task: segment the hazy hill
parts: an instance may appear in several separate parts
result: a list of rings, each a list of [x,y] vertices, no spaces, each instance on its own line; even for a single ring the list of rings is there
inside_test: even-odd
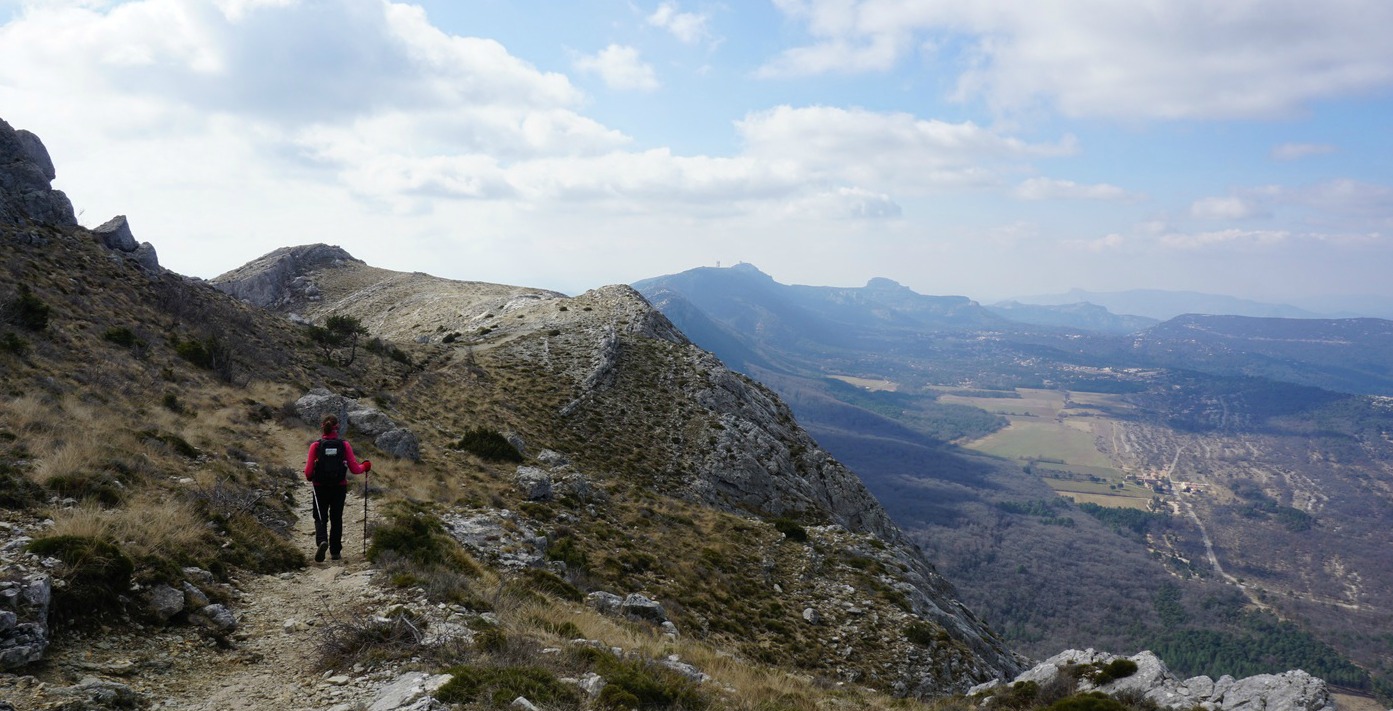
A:
[[[1167,321],[1141,332],[1132,340],[1131,351],[1148,363],[1225,375],[1249,375],[1361,394],[1393,395],[1393,321],[1378,319],[1282,319],[1223,316],[1186,315]]]
[[[1072,289],[1066,293],[1017,297],[1012,300],[1027,304],[1058,306],[1084,302],[1105,307],[1113,313],[1139,316],[1163,321],[1185,314],[1233,315],[1271,318],[1323,318],[1324,314],[1316,314],[1290,305],[1265,303],[1228,296],[1194,292],[1142,289],[1113,292],[1094,292],[1081,289]]]
[[[988,310],[1002,317],[1019,323],[1120,334],[1132,333],[1154,325],[1159,321],[1146,317],[1114,314],[1101,306],[1085,302],[1054,305],[1027,304],[1016,301],[1007,301],[987,306]]]

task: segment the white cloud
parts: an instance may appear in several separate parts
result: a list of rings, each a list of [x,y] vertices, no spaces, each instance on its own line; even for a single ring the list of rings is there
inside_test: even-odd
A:
[[[1099,0],[1035,3],[995,0],[951,3],[940,0],[776,0],[776,6],[790,18],[806,26],[811,43],[776,56],[762,70],[771,75],[886,70],[919,46],[966,47],[958,54],[933,57],[941,70],[958,73],[957,97],[983,100],[999,109],[1012,110],[1043,102],[1067,115],[1179,119],[1289,116],[1316,100],[1358,95],[1393,85],[1393,44],[1386,41],[1386,28],[1393,25],[1393,4],[1378,0],[1331,0],[1323,3],[1257,2],[1216,4],[1207,0],[1176,0],[1138,4]]]
[[[1292,233],[1282,230],[1252,230],[1230,229],[1226,230],[1189,233],[1173,233],[1162,236],[1159,242],[1165,247],[1191,250],[1225,246],[1248,247],[1267,247],[1285,242],[1292,238]]]
[[[1201,219],[1214,220],[1233,220],[1249,218],[1265,214],[1260,207],[1248,200],[1240,197],[1208,197],[1197,200],[1191,205],[1190,212],[1191,216]]]
[[[649,24],[666,30],[684,44],[696,44],[710,37],[708,26],[710,16],[700,13],[681,12],[678,2],[667,0],[646,18]]]
[[[1136,196],[1121,188],[1110,184],[1098,184],[1086,185],[1067,180],[1059,180],[1044,178],[1033,178],[1024,181],[1017,187],[1015,193],[1018,198],[1029,200],[1079,199],[1114,201],[1136,200]]]
[[[1093,240],[1064,240],[1064,245],[1080,251],[1096,253],[1103,253],[1117,250],[1122,248],[1128,244],[1128,239],[1119,233],[1111,233]]]
[[[612,44],[594,55],[584,55],[576,58],[572,64],[578,72],[598,75],[611,89],[625,90],[653,91],[661,86],[652,67],[642,61],[636,48]]]
[[[1031,144],[973,124],[920,119],[908,114],[828,107],[780,107],[750,114],[735,125],[746,144],[746,154],[756,158],[788,161],[795,164],[811,178],[880,189],[912,192],[997,184],[1001,181],[999,167],[1016,165],[1030,158],[1071,154],[1077,150],[1072,138],[1067,137],[1058,144]]]
[[[1283,161],[1296,160],[1307,157],[1334,153],[1338,150],[1336,146],[1327,144],[1291,143],[1286,143],[1274,147],[1271,154],[1273,159]]]

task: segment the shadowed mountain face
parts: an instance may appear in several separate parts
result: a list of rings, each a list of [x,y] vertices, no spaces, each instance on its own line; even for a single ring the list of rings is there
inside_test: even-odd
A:
[[[1393,672],[1393,654],[1359,631],[1386,623],[1393,597],[1393,515],[1393,412],[1379,395],[1393,394],[1391,322],[1374,319],[1304,320],[1188,315],[1126,335],[1098,330],[1053,324],[1057,311],[1036,314],[1034,326],[988,313],[965,299],[924,297],[884,281],[859,289],[782,286],[749,266],[725,270],[700,269],[638,283],[670,316],[696,340],[780,393],[820,444],[859,474],[888,510],[989,621],[1030,654],[1071,646],[1162,647],[1196,674],[1248,673],[1341,659],[1324,673],[1365,689],[1376,682],[1340,656],[1352,656],[1378,677]],[[1277,648],[1314,650],[1299,662]]]

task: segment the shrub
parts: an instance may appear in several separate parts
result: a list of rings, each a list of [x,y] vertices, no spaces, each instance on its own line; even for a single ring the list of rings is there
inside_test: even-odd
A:
[[[1138,668],[1137,664],[1130,659],[1118,658],[1102,666],[1094,677],[1093,681],[1100,685],[1131,676],[1137,672]]]
[[[941,629],[929,623],[921,621],[916,621],[909,624],[905,630],[905,637],[912,643],[923,646],[929,646],[938,641],[942,641],[945,635]]]
[[[788,540],[800,542],[804,542],[808,540],[808,536],[806,530],[796,521],[787,517],[781,517],[773,520],[772,522],[776,529],[785,535]]]
[[[50,322],[51,308],[36,296],[32,292],[27,285],[21,284],[18,289],[18,295],[9,304],[7,310],[12,321],[18,326],[26,330],[36,332],[44,330]]]
[[[22,510],[43,500],[44,490],[23,473],[4,463],[0,463],[0,509]]]
[[[385,357],[408,366],[412,365],[410,356],[400,348],[379,338],[375,337],[365,344],[365,350],[381,357]]]
[[[78,470],[59,474],[51,477],[46,482],[48,488],[62,496],[82,500],[93,500],[105,506],[113,506],[118,504],[124,499],[125,491],[109,473]]]
[[[707,708],[709,700],[698,691],[696,683],[674,671],[641,659],[620,659],[608,651],[589,647],[581,647],[573,651],[574,658],[595,671],[607,681],[606,691],[616,689],[607,695],[603,692],[597,700],[602,708],[621,709],[671,709],[698,710]]]
[[[2,336],[0,336],[0,350],[21,357],[27,353],[28,347],[28,343],[14,333],[7,332]]]
[[[55,587],[53,599],[53,614],[63,620],[73,620],[90,615],[119,609],[121,599],[129,587],[135,564],[116,545],[101,539],[85,536],[62,535],[34,540],[29,545],[29,550],[36,555],[57,558],[65,564],[61,574],[65,585]]]
[[[461,666],[448,670],[454,677],[434,694],[438,700],[452,704],[463,704],[482,702],[496,708],[506,708],[517,697],[522,696],[543,707],[559,706],[573,708],[580,706],[581,698],[578,690],[558,680],[550,671],[533,666],[495,667]]]
[[[453,448],[470,452],[483,459],[492,461],[513,462],[519,463],[523,461],[522,455],[501,433],[480,427],[467,430]]]
[[[548,571],[538,568],[528,568],[523,571],[522,576],[523,580],[534,589],[548,593],[562,599],[577,602],[583,601],[584,596],[579,589],[569,582]]]
[[[120,346],[129,348],[134,346],[141,341],[128,327],[113,327],[106,330],[103,335],[104,340]]]
[[[434,658],[443,661],[449,658],[456,658],[463,650],[450,643],[439,646],[424,645],[425,621],[405,609],[397,608],[382,618],[354,618],[350,621],[332,625],[326,629],[318,648],[317,670],[342,669],[358,665],[368,666],[417,658]]]

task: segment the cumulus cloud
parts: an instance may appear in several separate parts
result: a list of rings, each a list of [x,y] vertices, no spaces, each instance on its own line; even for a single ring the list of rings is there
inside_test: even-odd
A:
[[[1338,150],[1336,146],[1328,144],[1286,143],[1274,147],[1271,154],[1273,159],[1281,161],[1291,161],[1312,156],[1329,154],[1334,153]]]
[[[1015,194],[1018,198],[1029,200],[1075,199],[1114,201],[1136,200],[1136,196],[1121,188],[1110,184],[1080,184],[1073,181],[1042,178],[1033,178],[1024,181],[1016,187]]]
[[[1322,3],[1229,3],[1218,6],[1207,0],[1178,0],[1144,6],[1100,0],[1066,3],[1022,3],[1006,0],[952,3],[929,0],[775,0],[783,14],[806,27],[811,42],[773,57],[762,70],[764,74],[789,75],[889,69],[921,46],[964,48],[949,55],[942,50],[927,59],[958,75],[957,98],[979,99],[1006,111],[1043,102],[1070,116],[1181,119],[1273,117],[1291,115],[1315,100],[1356,95],[1393,85],[1393,44],[1387,43],[1384,28],[1393,25],[1393,6],[1381,0],[1334,0]]]
[[[649,25],[665,29],[684,44],[696,44],[710,38],[708,26],[710,16],[700,13],[682,12],[678,3],[671,0],[666,0],[646,18]]]
[[[573,63],[576,70],[583,73],[598,75],[610,88],[620,90],[653,91],[661,86],[653,68],[640,59],[640,53],[636,48],[611,44],[596,54],[577,57]]]

